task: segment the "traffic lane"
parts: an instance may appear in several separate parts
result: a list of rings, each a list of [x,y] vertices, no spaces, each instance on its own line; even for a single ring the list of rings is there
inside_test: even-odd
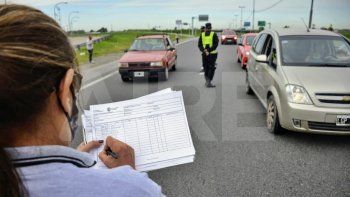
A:
[[[83,77],[83,81],[82,82],[85,86],[111,73],[119,71],[118,70],[118,60],[116,59],[113,61],[109,62],[102,65],[94,66],[94,64],[87,65],[83,66],[80,67],[80,73],[81,73]]]
[[[343,195],[349,187],[349,173],[347,169],[349,165],[349,138],[341,137],[308,135],[289,132],[281,136],[274,136],[267,132],[264,121],[264,109],[254,96],[248,96],[244,94],[244,72],[235,61],[235,46],[220,46],[219,50],[218,69],[214,81],[217,85],[216,89],[205,89],[203,76],[198,74],[201,64],[201,58],[196,46],[196,42],[192,41],[179,47],[178,72],[171,72],[169,81],[157,83],[140,82],[132,83],[122,83],[119,75],[115,75],[98,84],[84,90],[87,105],[92,104],[124,100],[137,97],[169,87],[183,90],[187,113],[196,151],[196,159],[194,163],[164,169],[148,173],[151,177],[162,186],[165,193],[169,196],[226,196],[247,194],[249,196],[264,195],[281,196],[303,194],[321,194],[320,196],[329,196],[335,194]]]
[[[202,117],[218,139],[213,141],[206,141],[200,140],[198,135],[191,129],[196,150],[196,161],[191,164],[164,169],[150,173],[151,177],[163,186],[164,191],[170,196],[300,196],[341,196],[348,192],[349,184],[349,137],[310,135],[291,132],[278,136],[271,135],[265,126],[265,110],[255,96],[245,95],[244,85],[245,73],[236,62],[236,46],[220,46],[217,73],[214,81],[217,85],[216,92],[216,100],[212,110]],[[183,61],[181,65],[190,71],[197,70],[201,58],[195,58],[199,54],[189,55],[196,48],[192,46],[188,51],[183,51]],[[191,127],[193,122],[189,121]]]

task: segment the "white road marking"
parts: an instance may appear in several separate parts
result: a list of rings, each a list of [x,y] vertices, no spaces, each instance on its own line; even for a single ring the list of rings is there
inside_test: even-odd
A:
[[[103,81],[108,78],[118,73],[119,73],[119,71],[115,71],[115,72],[109,74],[96,80],[89,83],[83,86],[82,89],[83,90],[92,86],[102,81]]]

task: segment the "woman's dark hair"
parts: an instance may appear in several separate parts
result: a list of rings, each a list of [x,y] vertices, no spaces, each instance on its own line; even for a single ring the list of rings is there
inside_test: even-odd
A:
[[[70,44],[66,34],[54,20],[38,10],[26,6],[18,5],[0,5],[0,196],[25,196],[26,192],[19,175],[11,162],[10,155],[9,156],[3,147],[10,145],[12,137],[20,134],[10,132],[18,125],[26,125],[32,123],[45,108],[49,97],[53,92],[65,74],[67,70],[77,65],[74,51]]]

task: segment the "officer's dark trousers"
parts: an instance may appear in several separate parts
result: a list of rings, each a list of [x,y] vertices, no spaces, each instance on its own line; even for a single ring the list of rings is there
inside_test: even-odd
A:
[[[212,81],[215,73],[216,67],[217,54],[211,54],[208,56],[207,56],[203,54],[203,65],[205,74],[205,78],[211,81]]]

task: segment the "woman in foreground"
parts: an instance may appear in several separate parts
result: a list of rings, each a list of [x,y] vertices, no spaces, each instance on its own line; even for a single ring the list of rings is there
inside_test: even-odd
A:
[[[135,164],[133,148],[111,137],[107,137],[105,150],[109,149],[119,154],[118,160],[108,156],[104,150],[99,156],[109,169],[93,169],[95,162],[89,154],[83,153],[100,146],[102,142],[95,141],[81,146],[76,150],[68,147],[76,132],[78,111],[76,100],[81,82],[81,76],[78,71],[74,52],[65,33],[54,20],[39,11],[29,7],[18,5],[0,5],[0,196],[138,196],[162,196],[160,187],[145,175],[134,170]]]

